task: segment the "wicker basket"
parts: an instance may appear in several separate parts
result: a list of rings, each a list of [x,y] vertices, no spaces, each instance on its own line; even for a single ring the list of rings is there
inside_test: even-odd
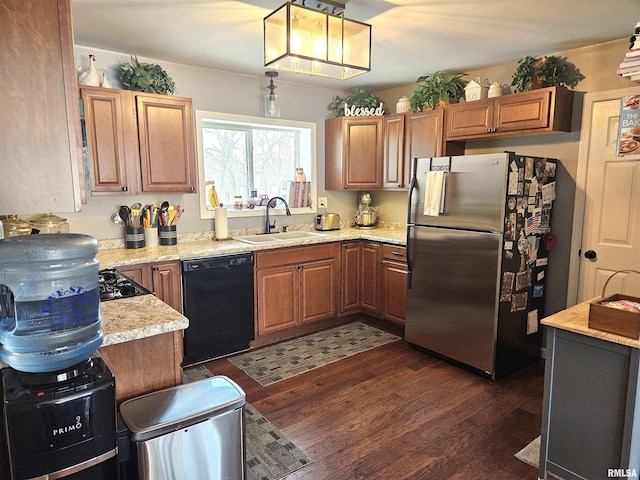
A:
[[[619,294],[615,294],[609,297],[605,297],[606,288],[611,278],[620,273],[635,273],[640,275],[640,272],[633,270],[620,270],[612,274],[603,285],[602,295],[599,301],[590,303],[588,328],[595,329],[622,336],[638,340],[640,340],[640,314],[610,307],[601,303],[619,300],[627,300],[636,302],[640,302],[640,298]]]

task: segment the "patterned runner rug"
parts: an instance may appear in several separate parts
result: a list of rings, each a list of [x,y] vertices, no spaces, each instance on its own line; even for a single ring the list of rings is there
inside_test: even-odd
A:
[[[356,322],[313,334],[229,358],[228,360],[262,385],[266,386],[359,353],[400,339],[400,337],[360,322]]]
[[[541,437],[539,436],[531,442],[521,450],[513,455],[518,459],[536,468],[540,467],[539,466],[540,446]]]
[[[311,463],[311,460],[272,424],[248,403],[245,403],[246,462],[247,470],[247,480],[277,480]],[[205,366],[190,367],[184,371],[184,382],[186,383],[203,379],[214,376]]]

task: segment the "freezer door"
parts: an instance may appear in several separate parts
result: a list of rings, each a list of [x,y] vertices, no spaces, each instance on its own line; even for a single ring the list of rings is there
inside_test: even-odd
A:
[[[408,342],[488,373],[494,374],[498,310],[499,267],[502,244],[502,235],[494,233],[465,231],[425,227],[409,227],[408,259],[410,268],[410,285],[408,290],[405,335]]]
[[[412,189],[410,193],[409,218],[408,223],[423,225],[486,231],[504,231],[504,213],[506,197],[508,163],[510,158],[508,153],[414,159],[412,174]],[[425,186],[428,171],[444,168],[451,170],[446,174],[445,187],[444,212],[437,216],[424,215],[424,208],[426,191]]]

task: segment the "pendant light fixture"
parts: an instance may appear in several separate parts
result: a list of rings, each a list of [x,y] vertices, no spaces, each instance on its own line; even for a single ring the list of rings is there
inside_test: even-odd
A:
[[[330,0],[311,0],[317,9],[307,7],[302,0],[302,5],[292,2],[288,2],[264,18],[264,44],[265,66],[275,69],[339,79],[348,79],[370,71],[371,25],[345,18],[343,14],[344,4]]]
[[[280,117],[280,111],[279,96],[273,92],[276,87],[273,82],[273,78],[278,77],[278,72],[270,71],[266,71],[265,75],[270,78],[270,82],[268,86],[269,92],[265,96],[264,102],[265,114],[264,112],[265,117]]]

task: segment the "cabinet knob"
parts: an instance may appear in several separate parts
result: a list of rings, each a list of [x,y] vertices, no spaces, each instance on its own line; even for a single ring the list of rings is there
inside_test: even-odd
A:
[[[190,186],[190,191],[193,192],[195,191],[195,187],[194,186]]]
[[[128,191],[128,187],[127,186],[123,186],[122,189],[122,191],[126,192]]]

